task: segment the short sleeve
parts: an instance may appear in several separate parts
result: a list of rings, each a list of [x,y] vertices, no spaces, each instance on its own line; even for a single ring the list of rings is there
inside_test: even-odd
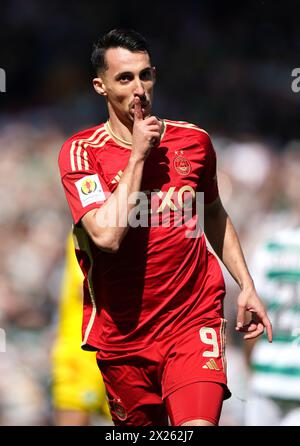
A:
[[[92,157],[86,149],[74,150],[74,141],[67,141],[62,147],[58,161],[61,176],[61,180],[74,223],[77,224],[84,215],[91,210],[100,207],[108,197],[110,193],[109,189],[103,177],[96,167],[96,164]]]

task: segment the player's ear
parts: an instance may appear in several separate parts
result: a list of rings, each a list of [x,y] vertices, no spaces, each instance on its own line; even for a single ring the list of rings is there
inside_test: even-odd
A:
[[[93,84],[95,91],[99,94],[103,96],[106,96],[107,94],[105,85],[102,78],[98,77],[96,78],[94,78],[92,82],[93,82]]]

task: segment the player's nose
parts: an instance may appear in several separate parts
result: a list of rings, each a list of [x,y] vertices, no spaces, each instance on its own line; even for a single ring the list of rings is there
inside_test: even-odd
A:
[[[135,84],[134,91],[134,95],[140,97],[141,99],[145,97],[145,89],[141,81],[139,80],[137,80]]]

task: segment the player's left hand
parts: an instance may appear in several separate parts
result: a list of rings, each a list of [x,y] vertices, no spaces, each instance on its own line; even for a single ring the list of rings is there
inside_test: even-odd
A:
[[[269,342],[272,342],[272,326],[265,309],[263,304],[261,300],[258,296],[256,291],[254,287],[248,289],[242,290],[238,297],[237,303],[238,307],[237,322],[236,330],[244,333],[248,333],[244,336],[244,339],[252,339],[257,337],[261,335],[266,328],[267,335]],[[250,316],[250,320],[247,322],[247,316]]]

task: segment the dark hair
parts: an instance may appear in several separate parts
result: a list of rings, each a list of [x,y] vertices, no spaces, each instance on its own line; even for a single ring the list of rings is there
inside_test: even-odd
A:
[[[119,29],[113,29],[102,37],[98,41],[93,47],[93,51],[91,57],[91,61],[94,69],[96,73],[109,69],[106,62],[105,55],[106,51],[110,48],[114,48],[121,47],[133,52],[147,52],[150,58],[150,52],[148,44],[143,36],[137,32],[133,30]]]

